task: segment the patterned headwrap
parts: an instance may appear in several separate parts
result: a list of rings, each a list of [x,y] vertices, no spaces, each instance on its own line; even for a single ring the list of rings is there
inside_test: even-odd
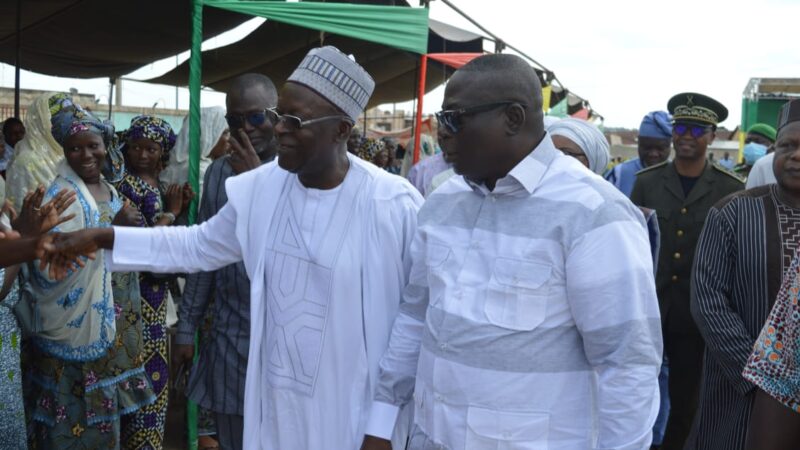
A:
[[[80,132],[87,131],[100,135],[107,147],[111,143],[114,133],[114,129],[112,125],[104,122],[73,102],[71,97],[65,94],[56,94],[49,99],[49,105],[51,116],[51,132],[55,140],[62,146],[68,138]]]
[[[363,138],[361,146],[357,150],[357,156],[366,161],[372,161],[373,157],[380,151],[385,148],[385,144],[382,141],[370,138]]]
[[[606,168],[610,159],[609,148],[609,144],[602,132],[594,125],[586,121],[573,118],[567,118],[557,122],[549,127],[547,130],[551,135],[559,135],[567,138],[571,140],[581,148],[589,161],[589,168],[594,172],[601,175],[605,172]]]
[[[124,136],[126,143],[136,139],[145,138],[157,143],[162,147],[162,161],[165,166],[169,160],[169,155],[171,150],[175,145],[177,138],[170,124],[166,121],[157,117],[145,115],[141,115],[133,118],[129,127]],[[123,150],[125,153],[127,145]]]

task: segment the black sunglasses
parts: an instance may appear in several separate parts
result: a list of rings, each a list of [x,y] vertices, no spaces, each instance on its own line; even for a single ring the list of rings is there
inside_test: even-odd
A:
[[[243,115],[238,115],[230,114],[225,116],[228,126],[232,129],[238,129],[244,127],[245,121],[254,127],[261,127],[266,121],[270,119],[268,113],[267,114],[268,109],[256,112],[250,112]]]
[[[274,125],[282,122],[286,128],[291,131],[295,131],[307,126],[313,124],[336,119],[340,120],[344,120],[352,123],[352,119],[348,116],[342,115],[332,115],[304,120],[296,116],[285,114],[281,114],[277,112],[276,108],[271,108],[266,110],[266,112]]]
[[[475,114],[492,110],[500,107],[518,103],[513,101],[503,101],[478,105],[452,110],[443,110],[435,113],[438,125],[443,127],[453,134],[458,133],[461,129],[461,118],[466,115]],[[524,108],[526,105],[520,105]]]
[[[691,135],[695,138],[699,138],[706,134],[713,127],[708,126],[689,124],[677,123],[673,125],[673,132],[679,136],[685,135],[687,131],[691,131]]]

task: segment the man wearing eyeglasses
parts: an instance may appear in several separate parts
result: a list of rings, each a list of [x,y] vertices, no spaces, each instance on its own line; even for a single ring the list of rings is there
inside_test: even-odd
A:
[[[192,369],[188,383],[187,396],[201,407],[214,414],[219,447],[223,450],[242,450],[245,383],[249,343],[250,317],[250,281],[243,263],[239,262],[212,272],[203,272],[187,275],[185,291],[179,307],[179,320],[177,326],[176,345],[173,351],[174,367],[192,365],[195,333],[204,321],[208,307],[212,308],[212,324],[207,338]],[[208,168],[204,177],[204,193],[197,216],[198,223],[204,222],[218,213],[228,200],[225,185],[228,178],[256,168],[274,159],[276,150],[272,121],[265,111],[276,106],[278,94],[272,81],[265,75],[251,73],[241,75],[232,81],[226,96],[227,120],[232,137],[229,141],[233,150],[230,155],[216,159]]]
[[[412,270],[387,351],[381,363],[381,377],[363,450],[390,449],[387,440],[399,407],[411,402],[416,409],[409,449],[539,449],[584,450],[597,448],[646,450],[651,442],[652,427],[658,411],[658,374],[661,362],[660,324],[649,243],[643,216],[623,194],[575,160],[561,153],[544,130],[540,81],[534,70],[518,56],[497,54],[478,57],[454,73],[446,88],[443,110],[436,115],[443,149],[458,175],[447,180],[429,196],[419,213],[419,225],[412,247]]]
[[[707,96],[696,93],[684,93],[671,97],[667,108],[674,118],[672,137],[675,159],[638,171],[631,198],[634,204],[656,210],[661,231],[661,246],[656,282],[661,312],[665,352],[670,365],[669,388],[671,409],[662,446],[662,450],[683,450],[697,410],[704,349],[704,342],[690,311],[690,290],[691,272],[696,246],[710,208],[724,197],[744,188],[743,181],[725,169],[707,162],[706,149],[713,142],[717,124],[727,118],[728,111],[721,103]]]
[[[215,215],[197,227],[120,228],[90,229],[84,233],[53,235],[46,249],[54,277],[68,269],[57,261],[78,249],[114,249],[108,256],[112,270],[130,266],[157,272],[190,272],[214,270],[242,260],[250,280],[250,338],[244,404],[243,448],[250,450],[325,449],[357,449],[365,434],[378,374],[378,363],[385,350],[410,268],[408,254],[423,197],[408,182],[348,153],[346,144],[354,123],[366,107],[375,85],[373,79],[361,66],[333,46],[311,49],[280,91],[277,108],[267,110],[279,142],[277,160],[226,180],[227,204]],[[399,423],[396,442],[405,442]]]

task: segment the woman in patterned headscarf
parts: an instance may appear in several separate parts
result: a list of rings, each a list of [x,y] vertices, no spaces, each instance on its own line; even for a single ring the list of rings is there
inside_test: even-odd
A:
[[[30,350],[25,352],[30,371],[31,388],[26,396],[28,417],[32,419],[31,448],[43,449],[82,448],[120,448],[120,416],[134,412],[144,405],[154,402],[155,396],[144,372],[142,355],[141,303],[136,273],[109,273],[105,267],[104,254],[98,253],[95,260],[85,260],[85,267],[76,270],[60,281],[50,278],[47,271],[40,271],[37,263],[31,266],[30,285],[23,290],[20,302],[15,309],[22,328],[30,334]],[[114,130],[64,96],[54,96],[49,99],[52,138],[63,148],[64,159],[57,166],[57,176],[45,193],[43,201],[48,201],[64,190],[75,193],[77,200],[65,211],[74,218],[56,227],[53,231],[66,232],[85,228],[135,224],[140,220],[138,212],[123,202],[116,190],[102,174]]]
[[[124,143],[121,150],[125,158],[126,173],[117,187],[120,193],[132,203],[141,213],[142,219],[138,227],[170,226],[186,208],[191,200],[191,191],[187,185],[171,185],[167,187],[159,185],[159,175],[170,159],[170,152],[175,145],[176,137],[169,123],[157,117],[142,115],[134,118],[129,128],[123,135]],[[143,301],[144,354],[145,370],[157,396],[156,402],[125,418],[122,430],[122,437],[127,449],[162,448],[168,398],[167,307],[168,278],[147,273],[140,273],[139,284]]]
[[[175,145],[176,137],[169,123],[158,117],[144,115],[133,118],[129,128],[123,135],[124,144],[121,149],[125,159],[126,172],[117,188],[141,212],[142,220],[138,225],[142,227],[165,226],[171,225],[187,208],[192,197],[191,191],[187,185],[172,185],[168,187],[159,184],[159,175],[170,160],[170,153]],[[127,448],[162,448],[168,396],[167,331],[167,304],[168,278],[143,272],[140,276],[140,288],[143,300],[144,354],[145,368],[158,398],[155,404],[146,407],[124,421],[122,434]]]
[[[71,98],[65,93],[48,93],[35,99],[28,110],[28,114],[25,119],[26,135],[16,146],[14,158],[8,168],[6,175],[6,198],[11,201],[15,209],[20,209],[24,198],[27,194],[32,192],[40,185],[48,185],[56,178],[58,165],[64,158],[63,150],[51,132],[51,117],[53,113],[52,108],[59,109],[62,101]],[[115,175],[121,173],[121,165],[122,159],[117,150],[112,136],[104,136],[107,154],[103,170],[103,174],[109,182],[116,182]]]

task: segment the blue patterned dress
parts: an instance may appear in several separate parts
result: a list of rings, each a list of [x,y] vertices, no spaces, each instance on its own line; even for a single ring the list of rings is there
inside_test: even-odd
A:
[[[156,398],[143,367],[141,301],[137,273],[113,273],[112,280],[116,333],[115,342],[100,359],[84,362],[72,362],[53,357],[32,344],[30,367],[31,391],[26,396],[28,414],[33,420],[30,448],[62,450],[119,449],[121,440],[120,418],[154,402]],[[123,205],[116,196],[111,202],[98,202],[101,226],[110,226],[113,218]]]
[[[21,379],[20,360],[20,329],[12,310],[19,299],[18,284],[15,280],[10,291],[0,303],[0,449],[26,449],[26,439],[25,418]],[[0,286],[4,285],[5,275],[5,270],[0,267]]]

